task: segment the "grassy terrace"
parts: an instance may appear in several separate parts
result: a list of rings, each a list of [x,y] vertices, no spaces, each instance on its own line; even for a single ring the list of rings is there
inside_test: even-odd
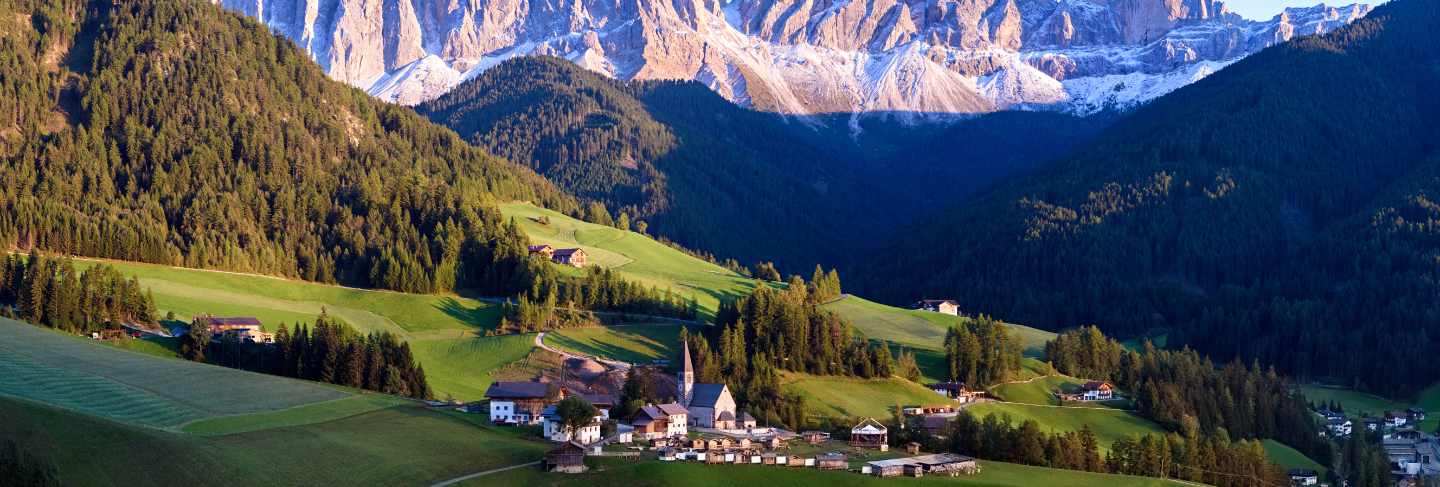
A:
[[[519,469],[477,479],[461,485],[468,486],[538,486],[637,487],[682,485],[696,487],[747,485],[804,487],[809,486],[844,487],[895,486],[972,486],[1005,487],[1043,486],[1098,487],[1153,487],[1186,485],[1168,480],[1052,469],[986,461],[981,461],[982,473],[973,476],[884,479],[847,472],[767,466],[725,465],[707,465],[689,462],[659,462],[654,460],[629,463],[618,461],[597,461],[590,473],[575,475],[548,474],[535,469]]]
[[[502,212],[517,221],[530,239],[537,244],[548,244],[558,248],[577,247],[585,249],[592,263],[615,269],[631,280],[693,297],[700,306],[702,319],[708,319],[717,310],[721,299],[747,295],[754,289],[756,281],[657,242],[644,235],[576,220],[563,214],[522,203],[501,205]],[[541,224],[538,220],[542,217],[548,218],[549,224]]]

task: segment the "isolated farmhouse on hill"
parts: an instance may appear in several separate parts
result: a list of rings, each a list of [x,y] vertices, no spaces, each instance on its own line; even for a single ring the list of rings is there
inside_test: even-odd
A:
[[[919,301],[912,305],[912,309],[935,312],[945,314],[958,316],[960,311],[958,303],[952,300],[942,300],[927,299]]]
[[[552,259],[556,263],[564,265],[569,265],[575,267],[584,267],[587,263],[587,254],[583,249],[577,248],[570,248],[568,249],[559,249],[554,251]]]
[[[201,325],[206,326],[214,338],[221,338],[227,336],[234,336],[243,341],[251,343],[274,343],[274,333],[263,332],[261,321],[254,317],[217,317],[208,315],[195,318],[192,322],[192,326]]]
[[[546,244],[540,245],[529,245],[528,250],[531,255],[535,255],[558,264],[567,265],[575,267],[585,267],[588,263],[588,255],[583,249],[577,248],[573,248],[557,249],[550,245]]]

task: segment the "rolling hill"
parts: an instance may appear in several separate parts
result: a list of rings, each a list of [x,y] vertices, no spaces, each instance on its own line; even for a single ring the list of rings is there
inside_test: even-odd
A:
[[[1222,361],[1233,357],[1275,365],[1299,378],[1335,377],[1383,394],[1406,396],[1440,379],[1438,370],[1400,377],[1369,357],[1383,355],[1401,363],[1421,361],[1437,346],[1436,272],[1435,195],[1440,189],[1439,119],[1440,53],[1420,47],[1437,44],[1433,20],[1440,17],[1440,6],[1428,1],[1396,0],[1378,8],[1368,18],[1329,34],[1300,38],[1264,51],[1135,111],[1051,166],[1013,180],[898,234],[899,241],[849,272],[858,292],[895,304],[923,295],[953,297],[969,310],[1052,329],[1095,323],[1120,336],[1167,329],[1170,347],[1192,346]]]

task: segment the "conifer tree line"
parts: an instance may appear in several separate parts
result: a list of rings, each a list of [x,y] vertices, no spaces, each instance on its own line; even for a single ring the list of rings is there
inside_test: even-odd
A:
[[[990,317],[983,315],[972,320],[967,320],[949,329],[943,342],[950,380],[962,381],[972,387],[987,387],[1010,379],[1019,372],[1022,350],[1018,338],[1012,336],[1004,324]]]
[[[102,264],[91,265],[79,271],[71,258],[55,259],[33,249],[26,258],[10,253],[0,263],[0,304],[13,306],[12,316],[39,325],[82,334],[108,328],[118,328],[121,323],[154,323],[155,307],[151,294],[142,288],[135,277],[127,278],[112,267]]]
[[[890,346],[883,341],[871,343],[836,314],[819,308],[819,304],[840,295],[839,277],[833,270],[827,273],[817,268],[818,282],[809,283],[797,276],[791,277],[783,291],[761,282],[751,294],[737,300],[724,302],[717,313],[716,326],[707,327],[702,334],[691,335],[688,330],[682,331],[681,340],[690,346],[697,381],[728,384],[742,407],[763,423],[798,428],[807,424],[807,407],[801,395],[783,390],[780,379],[781,370],[820,375],[840,375],[867,378],[884,378],[896,375],[919,376],[913,354],[902,352],[899,360],[895,357]]]
[[[203,322],[197,322],[181,340],[181,352],[187,358],[229,367],[282,376],[322,382],[402,396],[429,400],[432,396],[423,367],[415,361],[408,343],[387,332],[361,334],[348,325],[322,312],[312,325],[298,324],[292,329],[281,323],[276,332],[274,344],[244,343],[232,334],[212,341],[211,334]]]
[[[526,200],[564,212],[578,213],[576,201],[531,171],[487,154],[405,108],[372,100],[363,92],[330,80],[299,50],[258,23],[200,1],[109,2],[13,0],[2,3],[5,12],[33,19],[0,41],[0,114],[0,169],[7,181],[0,189],[0,248],[39,248],[57,253],[276,275],[315,281],[411,292],[434,292],[460,289],[511,295],[531,286],[523,233],[500,216],[495,201]],[[57,49],[72,55],[48,66],[44,55]]]
[[[1046,345],[1046,358],[1060,373],[1088,379],[1110,381],[1131,397],[1139,414],[1175,431],[1197,430],[1209,435],[1224,430],[1228,437],[1238,439],[1277,439],[1325,465],[1334,457],[1329,441],[1316,435],[1319,428],[1306,400],[1274,369],[1234,361],[1220,367],[1194,350],[1160,350],[1147,340],[1139,351],[1126,349],[1122,344],[1105,336],[1094,326],[1065,331]]]
[[[963,410],[941,434],[945,439],[927,438],[915,428],[906,428],[900,435],[917,435],[916,441],[927,442],[932,449],[943,449],[984,459],[1071,470],[1177,479],[1224,487],[1289,486],[1289,480],[1284,471],[1270,460],[1259,440],[1232,441],[1223,430],[1209,435],[1201,434],[1196,426],[1177,433],[1140,435],[1132,434],[1116,439],[1107,455],[1101,454],[1097,437],[1087,424],[1078,431],[1046,433],[1035,420],[1026,420],[1017,426],[1008,415],[989,414],[982,418]]]

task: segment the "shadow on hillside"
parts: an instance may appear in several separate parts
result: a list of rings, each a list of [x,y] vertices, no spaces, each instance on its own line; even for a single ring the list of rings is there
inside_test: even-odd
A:
[[[483,305],[472,308],[468,307],[451,297],[445,297],[434,307],[448,316],[469,326],[485,330],[494,329],[498,324],[502,311],[500,307]]]

